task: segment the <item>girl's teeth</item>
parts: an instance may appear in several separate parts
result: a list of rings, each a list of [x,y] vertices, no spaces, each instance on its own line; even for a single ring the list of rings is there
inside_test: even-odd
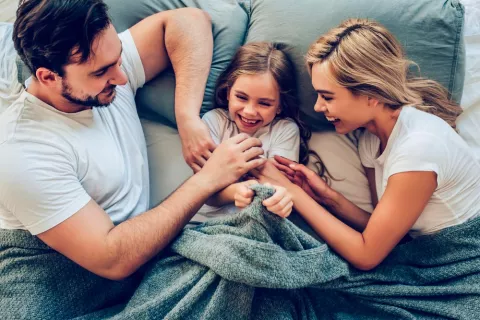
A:
[[[334,121],[339,119],[332,117],[327,117],[329,116],[326,117],[328,121]]]
[[[242,120],[248,123],[249,123],[253,124],[257,122],[257,120],[249,120],[243,117],[242,116]]]

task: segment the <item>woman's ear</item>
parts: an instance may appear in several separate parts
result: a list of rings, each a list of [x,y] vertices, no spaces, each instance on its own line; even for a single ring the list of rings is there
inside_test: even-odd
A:
[[[368,101],[368,106],[373,107],[377,107],[379,103],[379,100],[377,98],[371,97],[367,97]]]

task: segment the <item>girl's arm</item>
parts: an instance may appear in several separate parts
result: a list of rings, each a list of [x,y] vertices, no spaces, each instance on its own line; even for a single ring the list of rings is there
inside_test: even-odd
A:
[[[250,189],[250,186],[259,183],[255,180],[249,180],[241,182],[235,183],[218,192],[209,198],[206,202],[206,204],[211,206],[218,207],[231,203],[235,203],[235,206],[242,208],[250,204],[252,200],[254,195],[254,191]]]
[[[393,175],[388,179],[388,184],[384,194],[372,214],[363,232],[359,232],[351,228],[339,220],[318,204],[299,187],[293,184],[287,186],[293,196],[295,208],[320,236],[338,253],[358,269],[369,270],[377,266],[391,251],[409,231],[423,211],[437,186],[436,173],[429,171],[423,172],[404,172]]]

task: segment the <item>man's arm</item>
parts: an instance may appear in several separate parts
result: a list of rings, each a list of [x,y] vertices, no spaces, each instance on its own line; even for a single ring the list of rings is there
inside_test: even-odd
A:
[[[141,21],[130,29],[131,33],[140,55],[147,81],[153,78],[171,63],[175,73],[176,84],[175,93],[175,111],[178,128],[182,143],[183,154],[187,163],[196,172],[200,170],[215,148],[215,144],[211,138],[208,129],[199,116],[207,80],[212,60],[213,45],[212,28],[208,14],[198,9],[192,8],[181,9],[165,11],[151,16]]]
[[[191,218],[209,196],[237,180],[248,171],[263,164],[265,160],[256,157],[263,153],[260,140],[241,134],[221,143],[212,156],[199,173],[195,174],[167,199],[157,207],[118,225],[114,226],[105,211],[92,201],[68,219],[48,230],[38,235],[41,240],[54,249],[97,275],[116,280],[127,277],[163,249],[178,233]]]

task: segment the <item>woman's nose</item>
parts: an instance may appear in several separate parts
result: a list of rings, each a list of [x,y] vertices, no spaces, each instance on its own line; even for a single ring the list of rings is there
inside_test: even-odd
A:
[[[319,99],[318,98],[315,104],[314,109],[317,112],[326,112],[327,110],[326,106],[325,106],[324,102]]]

